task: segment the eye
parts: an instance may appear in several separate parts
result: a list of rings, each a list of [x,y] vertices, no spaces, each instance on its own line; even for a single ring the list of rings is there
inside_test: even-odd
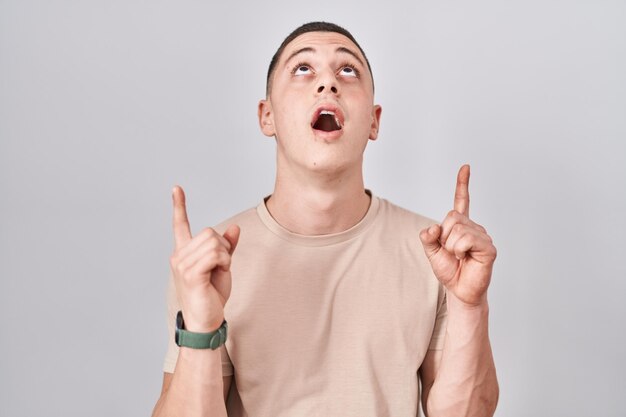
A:
[[[292,70],[292,74],[297,75],[306,75],[311,73],[311,69],[308,64],[300,63],[299,62]]]
[[[350,77],[358,77],[358,71],[351,65],[346,65],[341,68],[340,73],[342,75]]]

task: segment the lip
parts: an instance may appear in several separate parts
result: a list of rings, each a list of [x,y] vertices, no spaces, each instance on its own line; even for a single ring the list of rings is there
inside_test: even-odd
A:
[[[312,128],[319,116],[322,111],[332,111],[335,115],[339,121],[342,127],[340,130],[331,132],[323,132],[326,133],[331,133],[338,132],[342,131],[344,126],[345,118],[344,114],[340,107],[334,104],[330,103],[324,103],[317,107],[311,118],[310,124]]]
[[[316,137],[325,141],[333,141],[339,139],[343,134],[343,129],[341,129],[333,131],[326,131],[314,129],[312,128],[313,132]]]

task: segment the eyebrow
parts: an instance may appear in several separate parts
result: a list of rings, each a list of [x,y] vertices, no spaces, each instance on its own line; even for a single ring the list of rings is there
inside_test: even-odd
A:
[[[299,54],[304,53],[313,53],[317,51],[311,47],[304,47],[292,53],[285,62],[285,66],[293,58]],[[344,47],[338,47],[335,52],[338,53],[343,53],[348,54],[352,56],[363,66],[364,66],[363,62],[360,58],[355,52],[348,48]]]

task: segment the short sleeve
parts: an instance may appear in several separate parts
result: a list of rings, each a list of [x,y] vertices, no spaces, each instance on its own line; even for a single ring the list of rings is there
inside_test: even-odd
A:
[[[167,373],[174,373],[179,352],[179,348],[175,342],[175,320],[177,313],[180,309],[180,304],[175,288],[173,275],[170,270],[167,292],[167,317],[168,339],[168,346],[163,365],[163,371]],[[227,376],[234,375],[233,366],[224,344],[220,348],[222,367],[222,375]]]
[[[175,318],[177,313],[180,308],[180,304],[177,297],[172,273],[170,271],[167,289],[167,314],[168,342],[168,346],[163,366],[163,371],[169,373],[173,373],[176,365],[179,349],[175,342],[174,335],[175,337]]]
[[[445,287],[441,284],[439,284],[438,302],[438,306],[434,328],[429,346],[429,350],[442,350],[444,343],[447,325],[447,299]]]
[[[234,371],[232,363],[225,344],[221,346],[220,346],[222,369],[222,375],[223,377],[230,376],[234,374]]]

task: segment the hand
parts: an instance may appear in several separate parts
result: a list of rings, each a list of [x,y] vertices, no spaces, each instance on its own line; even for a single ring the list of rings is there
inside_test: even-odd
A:
[[[219,328],[224,318],[224,307],[230,295],[232,282],[230,270],[231,258],[239,239],[240,231],[239,226],[231,225],[222,236],[211,228],[206,228],[192,238],[186,210],[184,190],[177,185],[173,190],[173,204],[174,208],[173,221],[175,244],[175,250],[169,260],[174,277],[177,292],[181,302],[186,329],[195,332],[210,332]]]
[[[420,237],[434,273],[439,280],[453,295],[467,306],[477,306],[486,301],[486,294],[491,278],[493,265],[497,252],[492,240],[484,228],[469,219],[469,193],[468,188],[470,172],[470,165],[464,165],[460,169],[458,174],[454,202],[454,209],[448,213],[441,225],[434,225],[421,231]]]

